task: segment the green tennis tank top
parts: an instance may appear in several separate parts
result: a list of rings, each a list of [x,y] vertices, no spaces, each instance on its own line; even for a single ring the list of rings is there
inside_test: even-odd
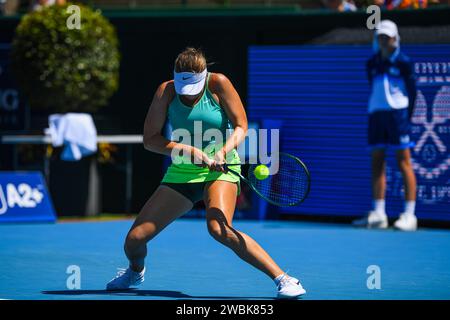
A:
[[[197,103],[191,107],[184,104],[177,93],[173,100],[169,105],[167,115],[170,124],[172,128],[172,139],[178,142],[194,146],[200,148],[207,154],[209,158],[213,159],[216,152],[220,150],[226,141],[227,135],[227,130],[233,129],[231,123],[222,107],[217,103],[208,87],[210,75],[208,72],[206,84],[201,97]],[[174,161],[168,168],[163,178],[162,182],[175,183],[189,183],[202,182],[216,180],[223,180],[233,182],[238,182],[239,178],[231,173],[212,172],[207,168],[203,168],[191,163],[191,159],[186,157],[177,156]],[[226,163],[241,163],[237,151],[234,149],[226,155]],[[238,166],[232,169],[239,170]],[[219,129],[213,131],[208,129]]]

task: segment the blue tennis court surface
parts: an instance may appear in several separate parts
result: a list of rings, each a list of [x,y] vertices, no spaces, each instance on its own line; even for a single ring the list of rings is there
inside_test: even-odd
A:
[[[115,293],[104,291],[105,285],[115,274],[117,267],[127,267],[127,261],[122,251],[123,239],[133,221],[95,222],[77,222],[37,225],[0,225],[0,298],[6,299],[272,299],[276,294],[275,286],[270,279],[235,256],[233,252],[213,240],[209,235],[204,220],[182,219],[172,224],[149,244],[146,279],[140,289]],[[358,230],[346,225],[321,224],[297,222],[263,222],[235,221],[235,227],[255,238],[272,256],[282,268],[300,279],[307,292],[303,299],[450,299],[450,231],[422,229],[413,233],[403,233],[390,230],[383,231]],[[81,290],[68,290],[66,284],[67,278],[66,269],[71,265],[78,265],[81,271]],[[381,273],[381,289],[368,290],[366,269],[371,265],[379,266]]]

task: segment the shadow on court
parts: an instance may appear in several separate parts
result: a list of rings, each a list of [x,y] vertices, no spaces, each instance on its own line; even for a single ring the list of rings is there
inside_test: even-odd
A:
[[[112,291],[104,290],[66,290],[46,291],[42,291],[43,294],[56,295],[66,295],[70,296],[85,295],[95,295],[118,296],[147,296],[162,297],[184,299],[238,299],[242,300],[251,299],[276,299],[273,297],[254,297],[220,296],[193,296],[185,294],[179,291],[157,290],[147,290],[129,289],[127,290],[116,290]]]

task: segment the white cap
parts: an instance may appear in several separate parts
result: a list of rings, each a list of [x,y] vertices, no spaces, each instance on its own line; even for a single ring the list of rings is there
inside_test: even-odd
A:
[[[389,20],[383,20],[374,28],[376,28],[375,35],[378,36],[382,34],[386,35],[392,38],[397,38],[398,36],[398,30],[397,25],[393,22]]]
[[[180,73],[174,71],[174,83],[176,92],[180,95],[195,95],[199,93],[203,90],[205,84],[207,72],[206,67],[203,72],[199,73],[189,72],[178,72]]]

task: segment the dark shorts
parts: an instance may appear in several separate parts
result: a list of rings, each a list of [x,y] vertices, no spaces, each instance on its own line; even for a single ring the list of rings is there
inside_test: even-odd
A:
[[[204,188],[208,182],[186,183],[174,183],[162,182],[161,185],[164,185],[176,191],[184,196],[190,200],[194,204],[199,201],[203,199]]]
[[[161,182],[161,185],[164,185],[176,191],[181,194],[188,199],[194,204],[203,199],[204,191],[206,184],[213,181],[205,181],[207,182],[185,183],[177,183]],[[237,195],[241,194],[240,193],[240,184],[236,183],[238,188]],[[234,183],[233,181],[229,183]]]
[[[403,109],[384,111],[379,111],[369,114],[368,137],[369,148],[373,149],[391,147],[399,149],[404,149],[412,147],[414,145],[411,141],[410,130],[410,122],[407,108]]]

